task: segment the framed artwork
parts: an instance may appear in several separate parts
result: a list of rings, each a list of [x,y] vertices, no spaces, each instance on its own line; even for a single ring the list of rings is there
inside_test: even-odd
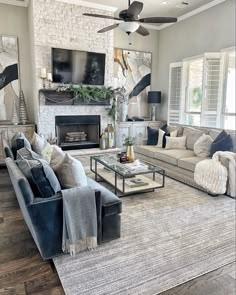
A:
[[[150,89],[151,79],[151,74],[152,54],[148,52],[133,51],[125,49],[115,48],[114,53],[114,87],[124,87],[127,95],[129,99],[128,108],[128,116],[131,117],[135,116],[139,117],[148,118],[149,116],[149,108],[147,102],[147,94]]]
[[[18,102],[19,93],[20,89],[19,74],[19,66],[18,45],[18,41],[17,37],[12,36],[0,35],[0,122],[10,121],[12,116],[12,111],[14,99]]]

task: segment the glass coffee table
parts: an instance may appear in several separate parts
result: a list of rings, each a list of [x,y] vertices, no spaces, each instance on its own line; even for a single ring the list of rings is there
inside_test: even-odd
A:
[[[118,191],[120,192],[120,196],[130,195],[145,192],[149,192],[159,188],[163,188],[165,184],[165,171],[159,167],[149,163],[139,160],[133,163],[120,163],[115,156],[107,156],[102,155],[98,156],[94,156],[90,157],[90,170],[95,173],[95,181],[104,181],[110,184],[114,189],[116,195],[118,195]],[[152,176],[148,178],[148,174]]]

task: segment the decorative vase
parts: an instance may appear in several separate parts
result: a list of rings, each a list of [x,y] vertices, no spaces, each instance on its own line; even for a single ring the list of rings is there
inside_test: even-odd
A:
[[[14,125],[18,125],[19,123],[19,117],[16,104],[16,102],[14,99],[13,104],[12,117],[11,121]]]
[[[126,154],[127,158],[128,156],[128,160],[132,162],[132,160],[133,162],[135,158],[134,153],[134,146],[132,145],[128,145],[127,147]]]
[[[27,124],[28,122],[28,116],[26,106],[24,95],[23,91],[20,91],[20,98],[19,111],[20,123],[23,124]]]
[[[126,102],[122,102],[121,104],[120,102],[120,122],[125,122],[127,118],[128,112],[128,104]]]
[[[106,147],[108,148],[112,148],[114,145],[114,137],[115,139],[114,133],[114,129],[112,125],[113,124],[108,124],[106,128],[105,129],[105,134],[107,139],[107,143]]]

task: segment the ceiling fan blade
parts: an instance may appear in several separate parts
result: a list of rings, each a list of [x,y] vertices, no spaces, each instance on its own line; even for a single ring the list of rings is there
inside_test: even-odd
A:
[[[136,34],[137,33],[143,36],[147,36],[150,35],[149,31],[147,29],[140,25],[138,29],[136,30]]]
[[[89,13],[85,13],[82,15],[89,16],[99,18],[109,19],[114,20],[121,20],[121,19],[116,17],[104,15],[96,14]]]
[[[148,18],[143,18],[138,20],[139,22],[146,23],[172,23],[177,22],[177,18],[171,17],[146,17]]]
[[[99,33],[103,33],[114,29],[118,27],[119,25],[120,24],[116,24],[109,26],[102,29],[97,32]]]
[[[137,17],[141,12],[143,8],[143,4],[142,2],[134,1],[129,7],[127,11],[127,15],[131,17]]]

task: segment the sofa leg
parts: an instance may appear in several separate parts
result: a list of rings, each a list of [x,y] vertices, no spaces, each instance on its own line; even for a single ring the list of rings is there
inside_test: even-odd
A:
[[[219,194],[215,194],[208,192],[208,195],[212,197],[216,197],[220,195]]]

